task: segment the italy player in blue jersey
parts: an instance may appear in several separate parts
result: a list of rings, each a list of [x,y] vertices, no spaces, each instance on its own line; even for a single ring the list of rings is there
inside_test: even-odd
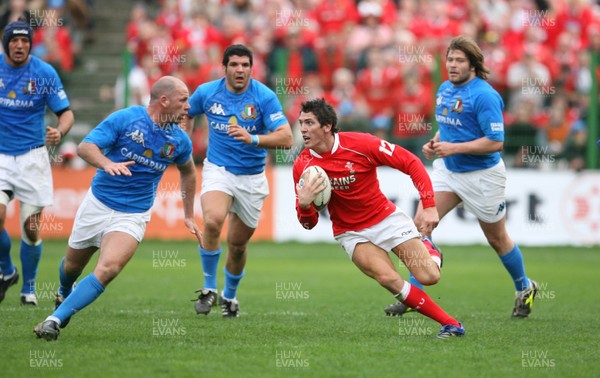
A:
[[[3,42],[4,53],[0,57],[0,274],[0,302],[4,299],[7,289],[18,282],[19,274],[10,256],[11,240],[4,226],[8,204],[14,198],[20,201],[20,216],[21,234],[20,255],[23,279],[21,290],[21,304],[38,306],[35,294],[35,281],[42,250],[42,241],[38,232],[42,227],[42,210],[53,203],[53,185],[51,168],[46,144],[57,145],[70,130],[74,122],[74,116],[60,79],[54,69],[48,64],[35,57],[30,55],[33,32],[28,23],[21,21],[14,21],[4,28]],[[58,116],[57,127],[46,126],[44,120],[47,105]]]
[[[35,327],[34,331],[38,337],[53,341],[59,336],[59,329],[66,326],[71,316],[96,300],[132,257],[143,237],[155,197],[158,184],[168,166],[175,163],[180,172],[185,226],[201,242],[201,234],[194,220],[194,198],[196,187],[196,171],[192,158],[192,144],[188,136],[178,125],[182,118],[187,116],[189,92],[182,80],[167,76],[159,79],[152,87],[150,104],[146,107],[135,106],[120,110],[110,115],[87,135],[78,148],[78,154],[91,165],[98,168],[90,189],[77,212],[66,255],[59,265],[60,286],[57,296],[57,307],[53,314]],[[99,248],[101,252],[94,270],[73,289],[73,285],[93,255]]]
[[[232,45],[225,50],[222,62],[225,77],[199,86],[190,98],[189,116],[204,114],[208,120],[209,136],[208,149],[202,173],[201,205],[204,219],[203,243],[200,247],[200,254],[204,272],[204,285],[195,304],[197,314],[208,314],[217,301],[217,285],[216,281],[217,267],[222,250],[220,244],[221,231],[227,218],[228,224],[227,237],[228,253],[224,271],[225,285],[220,297],[221,312],[224,317],[237,317],[239,313],[239,304],[236,297],[237,287],[244,274],[247,252],[247,245],[257,226],[263,203],[269,192],[265,171],[266,149],[292,146],[292,135],[290,126],[274,92],[261,83],[251,78],[253,59],[252,51],[242,45]]]
[[[500,154],[504,141],[503,102],[500,96],[486,81],[489,71],[485,65],[482,51],[473,40],[460,36],[451,41],[446,54],[446,67],[449,79],[441,85],[437,93],[436,114],[439,130],[431,141],[423,146],[423,154],[429,159],[440,158],[434,161],[432,179],[437,209],[441,220],[449,211],[462,203],[465,209],[475,215],[485,236],[514,282],[516,294],[512,317],[525,318],[530,314],[538,288],[537,283],[527,277],[521,252],[517,244],[512,241],[506,229],[505,222],[506,211],[505,192],[506,177],[505,166]],[[408,309],[399,303],[385,309],[388,314],[400,315]],[[422,229],[422,233],[431,236],[432,229]],[[416,221],[421,216],[423,208],[419,207],[416,216]]]

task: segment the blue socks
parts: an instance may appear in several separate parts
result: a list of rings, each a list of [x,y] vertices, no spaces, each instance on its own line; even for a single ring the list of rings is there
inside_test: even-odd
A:
[[[224,267],[225,279],[225,287],[223,293],[223,297],[230,300],[236,298],[236,292],[240,281],[243,277],[245,273],[245,269],[240,275],[234,275],[229,272]]]
[[[60,285],[58,290],[59,294],[63,296],[63,298],[67,298],[70,294],[72,290],[74,283],[80,275],[72,276],[68,276],[64,271],[63,267],[64,261],[64,256],[59,265],[59,275]]]
[[[522,255],[520,249],[515,242],[514,248],[508,253],[500,257],[500,258],[504,266],[511,276],[514,282],[515,287],[517,291],[521,291],[526,289],[529,285],[529,281],[525,273],[525,269]]]
[[[422,284],[414,277],[412,273],[409,273],[409,281],[411,285],[417,287],[422,290],[424,290],[424,288]]]
[[[0,234],[0,271],[6,276],[10,276],[15,270],[10,254],[11,244],[11,240],[5,228]]]
[[[35,294],[35,281],[42,250],[42,244],[41,239],[38,244],[34,246],[28,244],[21,239],[20,260],[21,258],[23,279],[21,294]]]
[[[105,288],[91,272],[90,274],[83,279],[77,286],[73,294],[68,296],[55,312],[51,316],[58,318],[62,323],[67,319],[68,319],[74,314],[90,304],[94,301],[104,292]]]
[[[199,246],[200,255],[202,263],[204,274],[204,289],[212,289],[217,291],[217,287],[216,278],[217,269],[222,248],[220,248],[214,251],[207,251]]]

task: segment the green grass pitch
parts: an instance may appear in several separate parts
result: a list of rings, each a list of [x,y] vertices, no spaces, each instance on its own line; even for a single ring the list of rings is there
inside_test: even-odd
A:
[[[598,318],[600,311],[600,250],[596,248],[523,248],[528,274],[539,282],[541,291],[530,319],[518,320],[510,317],[514,299],[514,286],[498,260],[488,246],[443,247],[445,259],[441,283],[426,290],[447,311],[465,324],[466,336],[459,339],[438,340],[433,337],[439,330],[439,324],[418,314],[410,314],[401,319],[384,317],[383,308],[394,301],[392,296],[353,266],[339,246],[333,244],[251,243],[245,277],[238,292],[242,316],[237,319],[222,319],[217,307],[209,316],[196,315],[192,300],[202,283],[202,272],[196,246],[192,243],[148,241],[143,241],[131,262],[96,302],[73,317],[56,342],[37,340],[31,329],[53,311],[53,294],[57,288],[57,265],[64,253],[66,241],[46,241],[38,277],[37,290],[40,306],[36,309],[20,307],[17,287],[11,287],[0,307],[2,352],[0,375],[4,377],[247,377],[279,377],[296,376],[319,377],[532,377],[600,377]],[[17,243],[13,243],[12,254],[19,268]],[[83,274],[88,274],[95,263],[95,257]],[[222,286],[223,274],[220,266],[218,283]],[[400,273],[406,276],[405,268],[399,267]]]

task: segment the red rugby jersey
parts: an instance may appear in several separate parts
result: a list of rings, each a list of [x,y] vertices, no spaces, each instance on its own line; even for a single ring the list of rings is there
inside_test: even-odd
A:
[[[325,170],[331,182],[332,196],[327,206],[333,225],[333,234],[337,235],[349,231],[357,231],[375,225],[395,211],[396,206],[381,191],[377,176],[376,167],[384,165],[397,169],[410,176],[419,193],[424,208],[435,206],[433,187],[427,171],[421,161],[413,154],[401,147],[366,133],[348,132],[335,133],[335,141],[331,152],[320,154],[305,148],[297,158],[293,166],[293,180],[297,183],[306,168],[316,164]],[[299,221],[307,229],[311,229],[318,223],[318,213],[312,206],[308,209],[300,209],[296,198],[296,209]]]

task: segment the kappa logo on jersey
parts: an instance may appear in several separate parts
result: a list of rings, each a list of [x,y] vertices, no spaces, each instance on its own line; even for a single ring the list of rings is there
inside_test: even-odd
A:
[[[243,110],[242,113],[242,118],[245,120],[252,119],[256,119],[257,117],[257,112],[254,105],[252,104],[248,105],[245,105]]]
[[[171,143],[169,143],[167,142],[161,149],[161,158],[165,158],[169,160],[173,159],[174,154],[175,150],[175,146]]]
[[[455,112],[459,114],[462,113],[463,109],[463,103],[462,99],[458,98],[453,106],[451,110],[451,112]]]
[[[2,78],[0,78],[0,87],[1,89],[5,89],[5,86],[3,82]]]
[[[441,95],[439,95],[436,100],[436,105],[438,106],[442,105],[443,100],[443,96]]]
[[[225,111],[223,109],[222,104],[218,103],[215,102],[209,109],[208,112],[209,112],[216,115],[225,115]]]
[[[129,137],[135,142],[142,145],[144,147],[145,147],[144,134],[138,130],[136,128],[136,130],[130,133],[124,135],[127,137]]]

